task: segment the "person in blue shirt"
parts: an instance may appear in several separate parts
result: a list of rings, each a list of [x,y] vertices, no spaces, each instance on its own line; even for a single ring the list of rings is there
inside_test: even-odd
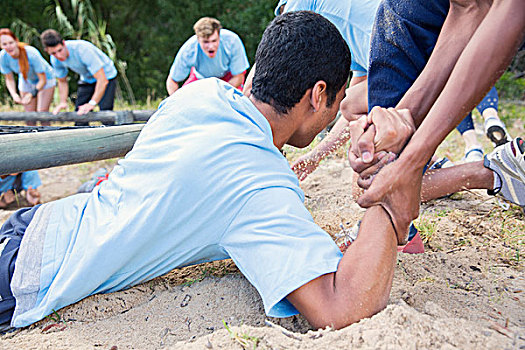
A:
[[[370,40],[376,12],[381,0],[344,1],[334,0],[322,0],[318,1],[308,0],[280,0],[275,10],[276,15],[292,11],[307,10],[321,14],[332,22],[339,30],[348,45],[352,55],[352,61],[351,65],[352,75],[346,94],[345,105],[341,106],[345,116],[367,113],[367,90],[368,60],[370,48]],[[308,175],[316,169],[322,159],[347,142],[350,137],[348,126],[349,122],[344,118],[339,118],[326,137],[311,151],[300,157],[292,164],[292,168],[297,174],[300,180],[304,180]],[[348,106],[352,108],[342,108]]]
[[[173,94],[179,87],[179,83],[188,77],[184,85],[186,85],[199,79],[211,77],[217,77],[229,83],[236,88],[242,88],[246,70],[250,67],[246,54],[244,46],[239,36],[233,32],[226,29],[222,29],[221,23],[217,19],[208,17],[203,17],[196,22],[194,26],[195,35],[186,41],[179,50],[171,67],[166,83],[166,87],[169,95]]]
[[[379,206],[368,210],[361,225],[362,234],[343,255],[330,236],[315,224],[303,202],[304,196],[297,179],[279,150],[285,143],[304,148],[334,118],[344,94],[350,65],[350,52],[338,30],[322,16],[309,12],[296,12],[277,17],[265,30],[256,55],[257,67],[250,96],[246,96],[229,84],[217,78],[204,79],[189,85],[164,101],[140,134],[133,148],[104,181],[92,191],[16,212],[2,226],[0,237],[2,249],[0,256],[0,322],[15,327],[26,326],[63,307],[93,294],[117,291],[151,279],[175,268],[220,259],[232,258],[241,271],[260,293],[267,315],[282,317],[302,313],[316,327],[332,326],[340,328],[382,310],[387,303],[394,271],[397,239],[386,212]],[[305,49],[298,53],[296,46],[286,45],[291,39]]]
[[[58,85],[60,102],[55,108],[53,113],[57,113],[61,110],[67,108],[67,101],[69,90],[67,79],[68,69],[70,69],[79,75],[80,78],[78,83],[77,98],[75,102],[75,109],[80,116],[91,111],[98,105],[101,110],[113,110],[116,84],[117,71],[113,62],[108,56],[90,42],[82,40],[72,40],[64,41],[60,34],[56,31],[52,29],[48,29],[41,34],[41,41],[46,51],[51,57],[51,62],[58,80]],[[88,125],[87,121],[86,123],[78,123],[75,125]]]
[[[0,71],[4,76],[7,88],[14,102],[24,106],[25,111],[34,111],[45,112],[49,110],[56,84],[52,69],[48,62],[45,60],[37,49],[29,45],[20,42],[14,33],[9,28],[1,28],[0,33]],[[18,92],[17,92],[14,74],[18,75]],[[28,121],[26,125],[36,125],[35,122]],[[42,125],[49,125],[49,122],[42,122]]]
[[[9,28],[1,28],[0,33],[0,72],[4,75],[7,88],[15,103],[23,105],[26,112],[48,112],[51,103],[56,83],[51,67],[36,48],[19,41],[15,34]],[[25,190],[25,196],[29,205],[37,205],[40,201],[41,195],[38,188],[42,184],[37,170],[27,172],[0,176],[0,208],[5,208],[15,201],[18,193]],[[33,126],[37,123],[33,121],[27,121],[26,125]],[[18,92],[15,81],[14,74],[18,75]],[[50,125],[49,121],[40,123],[44,126]]]

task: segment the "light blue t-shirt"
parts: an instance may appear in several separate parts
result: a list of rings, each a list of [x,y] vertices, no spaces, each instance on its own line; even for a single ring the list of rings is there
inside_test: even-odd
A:
[[[381,0],[280,0],[280,1],[275,11],[277,16],[280,5],[286,4],[283,12],[298,11],[312,11],[322,15],[332,22],[339,30],[349,47],[352,56],[351,69],[357,77],[367,75],[371,35],[376,13]]]
[[[80,81],[81,81],[91,84],[97,82],[93,75],[99,70],[103,68],[105,74],[107,79],[114,79],[117,75],[117,71],[112,60],[102,51],[90,42],[82,40],[70,40],[65,41],[69,54],[68,58],[62,62],[57,59],[53,56],[51,56],[51,63],[55,71],[56,78],[62,78],[66,77],[69,69],[70,69],[80,75]]]
[[[244,46],[239,36],[233,32],[226,29],[220,29],[220,38],[218,50],[215,57],[211,58],[206,55],[198,43],[197,36],[194,35],[184,43],[178,52],[172,65],[170,71],[170,76],[174,81],[179,82],[185,79],[189,74],[192,67],[195,67],[196,76],[200,79],[212,77],[222,78],[229,72],[233,75],[240,74],[248,69],[249,65]]]
[[[31,84],[37,84],[39,79],[38,78],[37,73],[44,73],[48,81],[55,78],[54,77],[52,69],[49,63],[45,60],[37,49],[31,46],[27,45],[25,49],[27,53],[29,68],[26,81]],[[4,49],[0,53],[0,73],[5,74],[14,73],[19,75],[19,79],[23,79],[23,76],[20,71],[19,64],[19,60],[12,58]]]
[[[52,312],[92,294],[115,291],[149,280],[178,267],[231,257],[242,272],[260,293],[268,316],[283,317],[297,314],[296,310],[285,298],[289,293],[321,275],[336,271],[342,255],[330,236],[314,223],[303,203],[304,195],[287,161],[273,144],[272,130],[268,122],[247,97],[227,83],[215,78],[201,80],[181,89],[164,101],[140,134],[132,150],[119,163],[104,182],[90,194],[80,194],[43,205],[38,211],[52,209],[45,235],[37,303],[25,311],[16,309],[12,325],[18,327],[33,323]],[[29,239],[27,231],[21,246],[13,279],[23,272],[24,240]],[[21,286],[10,284],[16,298]],[[17,298],[17,309],[23,307]]]

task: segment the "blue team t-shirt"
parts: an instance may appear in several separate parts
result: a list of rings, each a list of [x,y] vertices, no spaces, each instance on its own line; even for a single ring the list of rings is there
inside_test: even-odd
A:
[[[29,68],[27,76],[27,82],[31,84],[37,84],[39,79],[38,78],[37,73],[44,73],[48,81],[55,78],[50,64],[45,60],[37,49],[26,44],[25,49],[27,53]],[[13,73],[19,75],[19,79],[23,79],[23,75],[20,71],[19,64],[19,60],[12,58],[4,49],[0,53],[0,73],[5,74]]]
[[[200,79],[212,77],[222,78],[229,72],[233,75],[240,74],[248,69],[249,65],[244,46],[239,36],[233,32],[226,29],[220,29],[220,37],[219,46],[215,57],[211,58],[206,55],[199,45],[196,34],[184,43],[178,52],[172,65],[169,74],[172,79],[177,82],[184,80],[189,74],[192,67],[195,67],[196,76]]]
[[[286,4],[283,12],[298,11],[312,11],[322,15],[332,22],[339,30],[349,47],[351,54],[351,69],[354,73],[354,76],[363,76],[367,75],[371,35],[376,13],[381,0],[349,0],[345,1],[337,0],[280,0],[275,11],[277,15],[281,5]]]
[[[80,194],[43,205],[40,210],[51,210],[43,244],[41,274],[36,280],[40,283],[34,305],[25,308],[18,300],[12,325],[18,327],[30,324],[61,308],[94,293],[112,292],[146,281],[178,267],[231,257],[242,272],[260,293],[268,316],[283,317],[298,313],[286,299],[287,295],[306,283],[324,274],[336,271],[342,255],[330,236],[316,225],[303,203],[304,195],[287,161],[273,144],[272,130],[268,122],[247,97],[227,83],[215,78],[200,80],[181,89],[164,101],[140,134],[133,148],[110,173],[109,178],[89,194]],[[23,240],[11,288],[15,297],[20,293],[27,299],[29,291],[14,283],[17,274],[23,275],[25,250]]]
[[[117,75],[117,71],[112,60],[102,51],[90,42],[82,40],[70,40],[65,41],[69,54],[68,58],[62,62],[57,59],[53,56],[51,56],[51,63],[55,71],[56,78],[62,78],[66,77],[69,69],[80,75],[80,81],[81,81],[91,84],[97,82],[93,75],[99,70],[103,68],[105,74],[107,79],[114,79]]]

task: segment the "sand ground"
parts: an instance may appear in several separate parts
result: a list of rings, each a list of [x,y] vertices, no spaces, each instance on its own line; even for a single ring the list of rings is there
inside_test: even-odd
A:
[[[157,349],[161,348],[192,349],[246,348],[277,349],[361,348],[366,349],[420,349],[431,348],[454,349],[525,349],[525,288],[523,235],[525,231],[524,214],[517,206],[503,208],[499,201],[482,191],[472,191],[455,195],[451,198],[436,200],[422,206],[418,226],[426,244],[426,253],[417,255],[399,253],[389,306],[377,315],[339,331],[313,330],[301,316],[280,320],[265,317],[260,298],[255,290],[243,277],[231,261],[218,262],[176,270],[154,280],[121,292],[93,296],[66,308],[30,327],[0,336],[0,349]],[[351,169],[343,158],[337,156],[323,162],[320,168],[301,183],[307,197],[306,204],[317,223],[332,235],[356,223],[364,212],[355,204],[350,192]],[[79,185],[101,166],[112,167],[115,160],[41,170],[43,201],[49,201],[74,193]],[[0,211],[0,222],[4,221],[14,208]]]

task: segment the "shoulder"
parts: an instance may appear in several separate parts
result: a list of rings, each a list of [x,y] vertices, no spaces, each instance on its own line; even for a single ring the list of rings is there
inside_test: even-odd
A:
[[[227,29],[221,29],[220,32],[220,38],[228,41],[231,40],[240,40],[240,39],[239,35],[232,31]]]
[[[188,39],[180,48],[177,54],[179,56],[185,59],[188,59],[192,57],[197,53],[198,47],[198,43],[196,35],[194,35]]]
[[[26,46],[25,47],[26,51],[28,55],[29,56],[38,57],[42,57],[42,56],[39,50],[32,46],[28,45]]]
[[[97,50],[97,48],[95,45],[88,41],[82,40],[69,40],[71,41],[66,41],[66,47],[70,50],[80,50],[78,51],[85,50]]]
[[[243,45],[241,38],[235,33],[229,30],[225,29],[221,29],[220,35],[221,41],[222,45],[223,44],[226,49],[238,48],[240,46],[238,45]]]

